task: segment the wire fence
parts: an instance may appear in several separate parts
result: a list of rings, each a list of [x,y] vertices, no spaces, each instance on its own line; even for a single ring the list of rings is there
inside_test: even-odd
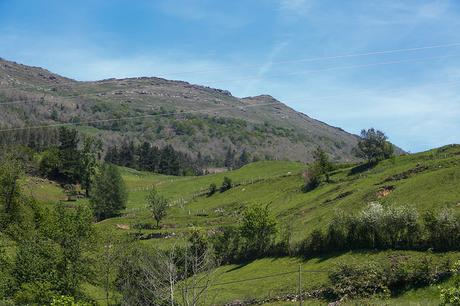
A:
[[[290,171],[283,174],[279,174],[271,176],[260,176],[239,180],[232,183],[232,188],[252,185],[258,183],[264,182],[278,178],[284,177],[288,177],[299,174],[295,172]],[[185,208],[185,205],[191,202],[200,197],[209,195],[209,186],[204,186],[199,189],[193,192],[187,196],[183,196],[169,201],[170,208],[171,207],[179,206],[181,208]],[[164,182],[160,182],[157,184],[153,184],[149,186],[138,187],[129,189],[130,192],[147,192],[157,188],[157,186]],[[146,205],[143,207],[129,208],[124,211],[128,213],[131,212],[149,210],[148,206]],[[169,181],[174,183],[174,180]]]
[[[253,296],[249,293],[235,294],[233,299],[227,301],[218,303],[201,301],[195,305],[228,305],[225,303],[232,303],[232,301],[237,300],[247,305],[259,305],[262,303],[281,301],[296,301],[300,303],[305,300],[312,297],[312,293],[311,278],[307,275],[318,274],[327,274],[333,270],[321,269],[312,269],[304,270],[300,264],[298,269],[290,271],[278,273],[265,273],[259,276],[247,278],[241,278],[237,280],[218,282],[209,282],[207,286],[199,285],[195,285],[185,286],[185,290],[192,292],[198,289],[204,289],[205,294],[209,293],[209,300],[216,298],[216,294],[211,292],[221,292],[226,289],[233,289],[234,287],[227,288],[231,285],[236,285],[244,283],[258,282],[270,279],[278,279],[282,278],[286,282],[286,277],[293,276],[296,278],[290,280],[289,284],[285,283],[280,283],[276,286],[269,288],[259,288],[257,293]],[[114,297],[115,296],[92,298],[96,301],[108,301],[107,305],[113,302],[119,302],[121,296]],[[174,300],[173,305],[182,305]]]

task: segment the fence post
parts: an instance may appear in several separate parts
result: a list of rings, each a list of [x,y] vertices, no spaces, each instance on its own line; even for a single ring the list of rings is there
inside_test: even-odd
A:
[[[299,264],[298,277],[298,292],[299,306],[302,306],[302,289],[301,284],[302,286],[301,275],[301,264]]]

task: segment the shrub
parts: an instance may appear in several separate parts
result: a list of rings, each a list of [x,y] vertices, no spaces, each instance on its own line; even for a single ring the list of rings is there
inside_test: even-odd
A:
[[[316,166],[312,166],[303,173],[304,183],[302,187],[302,191],[304,192],[308,192],[315,189],[316,188],[320,185],[321,181],[321,173],[320,168]]]
[[[352,298],[357,297],[369,297],[376,294],[387,296],[397,294],[405,290],[433,284],[441,280],[443,275],[445,276],[448,269],[444,265],[439,266],[435,264],[430,256],[426,256],[421,260],[415,258],[412,260],[406,257],[392,257],[383,262],[366,263],[360,264],[355,263],[339,264],[329,275],[331,286],[330,290],[336,298],[348,297]]]
[[[211,196],[217,192],[217,187],[215,183],[211,183],[213,184],[210,184],[208,192],[208,196]]]
[[[379,249],[396,248],[404,249],[411,248],[418,248],[421,244],[422,230],[417,211],[409,207],[397,207],[391,206],[385,207],[378,203],[371,203],[358,214],[346,215],[342,212],[338,211],[330,223],[325,235],[319,232],[315,231],[303,242],[301,249],[302,255],[309,255],[309,253],[317,254],[321,252],[363,248],[375,248]]]
[[[440,304],[443,305],[449,305],[456,306],[460,305],[460,260],[453,265],[451,272],[453,276],[453,281],[454,285],[452,287],[446,288],[441,288],[440,299]]]
[[[331,283],[331,288],[334,295],[340,298],[345,296],[350,298],[357,297],[368,297],[377,294],[389,295],[389,291],[383,271],[382,267],[373,263],[362,264],[364,265],[350,264],[339,264],[336,269],[329,274],[329,279]]]
[[[228,226],[230,227],[224,227],[219,229],[216,234],[211,237],[211,242],[213,246],[216,255],[219,261],[223,264],[231,263],[236,261],[240,258],[241,248],[241,236],[239,230],[235,227]]]
[[[248,208],[244,211],[240,226],[240,230],[241,236],[244,240],[244,249],[248,257],[264,255],[274,244],[275,237],[277,232],[277,224],[275,220],[271,215],[268,206],[264,207],[258,205],[253,207]]]
[[[228,177],[224,177],[223,182],[220,188],[220,192],[224,192],[232,188],[233,186],[232,180]]]

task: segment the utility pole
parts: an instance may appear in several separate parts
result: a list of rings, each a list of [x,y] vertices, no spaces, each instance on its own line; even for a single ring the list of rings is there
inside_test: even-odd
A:
[[[301,273],[301,264],[299,264],[298,277],[298,292],[299,306],[302,306],[302,289],[301,284],[302,286]]]

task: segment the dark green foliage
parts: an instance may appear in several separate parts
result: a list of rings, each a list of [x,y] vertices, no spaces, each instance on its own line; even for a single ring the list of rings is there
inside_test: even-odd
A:
[[[330,173],[334,168],[333,164],[329,161],[329,157],[319,146],[313,153],[314,161],[303,174],[304,182],[302,189],[303,192],[308,192],[313,190],[317,188],[321,183],[323,181],[330,182]]]
[[[83,147],[81,153],[80,167],[81,171],[80,177],[82,186],[85,190],[87,198],[89,197],[90,191],[95,173],[98,161],[100,158],[100,153],[102,149],[102,143],[90,137],[85,137]]]
[[[226,153],[224,161],[224,166],[229,170],[241,168],[243,166],[251,162],[251,156],[249,152],[245,149],[243,149],[243,150],[239,156],[237,156],[237,152],[230,147],[229,147]]]
[[[217,185],[215,183],[211,183],[208,190],[208,196],[211,196],[217,192]]]
[[[318,168],[318,172],[322,175],[324,175],[326,182],[330,182],[330,173],[334,168],[333,164],[331,163],[327,154],[319,147],[317,147],[316,151],[313,152],[313,156],[315,163],[316,167]]]
[[[58,129],[54,128],[36,128],[30,129],[17,130],[5,132],[0,133],[0,148],[7,148],[13,146],[23,146],[31,148],[33,151],[40,152],[52,146],[58,145]]]
[[[84,252],[88,247],[89,239],[93,233],[92,224],[92,212],[86,207],[69,208],[59,205],[56,208],[52,217],[52,222],[48,234],[52,240],[58,244],[62,253],[62,261],[58,266],[58,274],[60,281],[60,291],[66,294],[73,295],[77,293],[79,286],[85,279],[88,275],[89,267],[87,259],[84,256]]]
[[[235,165],[235,154],[236,154],[234,150],[230,148],[228,148],[228,149],[225,156],[224,165],[227,169],[233,169]]]
[[[219,259],[222,264],[237,262],[241,256],[241,243],[242,245],[241,237],[239,229],[235,227],[230,226],[228,227],[224,227],[219,229],[216,234],[212,236],[211,241],[216,255]]]
[[[153,188],[147,197],[147,204],[152,213],[153,217],[156,221],[156,226],[159,227],[159,224],[162,219],[166,216],[169,205],[167,201],[164,197],[159,194],[155,188]]]
[[[78,148],[79,141],[78,134],[76,130],[67,128],[62,126],[59,130],[59,141],[58,152],[60,163],[60,172],[63,176],[68,182],[79,182],[81,178],[80,169],[81,169],[81,165],[80,161],[81,157],[81,153]]]
[[[241,167],[247,164],[251,161],[251,157],[249,153],[246,149],[244,149],[240,156],[238,160],[238,167]]]
[[[131,142],[129,143],[124,143],[119,150],[116,146],[109,147],[105,157],[105,161],[114,164],[134,168],[140,170],[153,172],[170,175],[196,175],[202,174],[202,169],[200,168],[200,164],[193,160],[186,154],[176,150],[171,145],[167,145],[161,149],[146,142],[142,143],[140,146],[136,146]]]
[[[101,167],[100,172],[96,175],[93,188],[91,194],[90,202],[97,220],[101,220],[118,215],[126,206],[127,198],[127,193],[125,185],[117,168],[110,164],[103,164]]]
[[[226,263],[240,262],[245,260],[274,255],[278,249],[275,244],[275,240],[277,232],[277,223],[271,214],[268,207],[258,206],[247,208],[243,213],[242,218],[237,227],[222,227],[211,239],[211,243],[214,251],[217,257],[221,262]],[[288,254],[287,250],[281,250],[279,253]]]
[[[100,159],[100,153],[102,149],[102,143],[91,137],[85,137],[83,143],[82,148],[78,148],[80,140],[77,131],[65,127],[59,128],[59,146],[49,148],[42,153],[41,159],[39,165],[40,174],[48,178],[64,182],[64,183],[73,184],[81,183],[86,192],[86,196],[89,196],[91,186],[97,164]]]
[[[0,300],[6,299],[13,292],[16,281],[12,274],[13,266],[12,260],[6,253],[4,248],[0,248]]]
[[[57,295],[71,295],[76,296],[81,294],[80,287],[83,281],[88,279],[90,266],[87,257],[88,243],[92,233],[92,216],[90,210],[84,207],[68,208],[58,204],[53,211],[45,210],[38,205],[30,204],[21,209],[21,214],[32,213],[32,219],[21,217],[21,223],[13,228],[24,233],[9,237],[16,240],[17,246],[13,262],[5,266],[0,258],[0,275],[6,271],[5,276],[9,281],[6,290],[0,285],[0,294],[14,299],[17,304],[30,304],[37,303],[41,305],[46,305],[51,303],[53,297]]]
[[[365,158],[369,163],[378,162],[382,160],[390,158],[393,155],[394,151],[393,145],[387,141],[387,136],[382,132],[373,128],[369,128],[371,129],[361,131],[361,138],[355,151],[356,155],[361,158]]]
[[[224,192],[232,188],[233,186],[232,180],[228,177],[224,177],[223,182],[220,188],[220,192]]]
[[[41,160],[39,166],[39,170],[41,175],[48,178],[56,180],[60,179],[61,159],[60,160],[59,149],[56,147],[51,147],[42,153]]]
[[[19,182],[23,172],[21,166],[18,161],[12,158],[6,158],[1,161],[0,170],[0,227],[5,228],[10,223],[19,220],[19,214],[21,202],[21,192]]]
[[[64,263],[63,259],[62,251],[57,244],[52,241],[37,237],[20,243],[17,252],[13,274],[19,287],[15,294],[15,300],[21,303],[31,303],[35,302],[42,303],[50,303],[52,296],[56,295],[60,285],[60,278],[58,270],[60,264]]]
[[[242,219],[239,227],[241,235],[244,241],[243,248],[247,257],[256,257],[267,253],[267,252],[274,244],[277,231],[277,224],[270,212],[268,206],[264,207],[260,205],[248,208],[244,211]]]

